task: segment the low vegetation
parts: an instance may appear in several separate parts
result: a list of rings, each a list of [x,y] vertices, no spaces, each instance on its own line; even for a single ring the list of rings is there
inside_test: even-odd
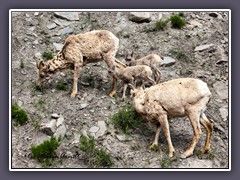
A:
[[[45,167],[51,166],[54,160],[55,157],[56,159],[56,150],[60,144],[60,143],[55,137],[51,137],[51,139],[49,140],[44,141],[42,144],[35,146],[36,145],[32,145],[31,150],[32,154],[32,158],[37,160],[39,162],[43,164],[43,166],[47,166]]]
[[[130,130],[132,129],[136,129],[137,128],[141,125],[143,121],[141,117],[135,110],[132,106],[133,105],[126,105],[122,107],[121,107],[118,112],[117,114],[113,115],[112,119],[111,119],[115,127],[116,128],[122,130],[123,132],[124,133],[128,135],[130,134]]]
[[[165,30],[169,21],[169,19],[165,20],[160,20],[156,22],[156,30]]]
[[[91,167],[109,167],[113,165],[113,164],[110,153],[106,152],[104,149],[100,148],[96,148],[95,141],[93,137],[91,136],[83,136],[83,134],[80,138],[80,150],[84,153],[84,157],[86,164],[87,164]]]
[[[185,26],[186,23],[184,19],[178,15],[172,15],[170,18],[171,24],[173,28],[177,28],[180,29],[184,26]]]
[[[42,56],[43,58],[49,60],[53,58],[53,56],[52,52],[47,52],[47,51],[43,53]]]
[[[56,85],[56,89],[58,90],[67,91],[67,89],[68,89],[66,84],[64,83],[58,82]]]
[[[15,121],[15,125],[17,126],[20,125],[24,125],[28,120],[28,116],[26,112],[26,111],[19,107],[17,103],[14,103],[12,106],[12,117]]]

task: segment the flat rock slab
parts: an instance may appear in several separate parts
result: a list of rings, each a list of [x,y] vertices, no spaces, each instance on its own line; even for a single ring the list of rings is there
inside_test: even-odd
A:
[[[145,22],[150,22],[150,20],[151,14],[148,12],[130,12],[129,15],[129,20],[131,20],[131,21],[140,23]]]
[[[47,27],[47,28],[51,30],[52,29],[54,29],[57,25],[54,23],[50,23],[52,24],[48,24]]]
[[[79,16],[77,12],[54,12],[54,15],[61,18],[66,19],[70,21],[78,21],[79,20]]]
[[[62,126],[59,126],[54,134],[54,137],[57,139],[61,138],[59,137],[64,137],[64,136],[66,133],[67,129],[65,125],[60,125]]]
[[[196,51],[202,51],[209,48],[213,46],[215,44],[208,44],[206,45],[202,45],[198,46],[193,50]]]
[[[58,32],[58,35],[65,35],[66,33],[66,35],[74,33],[73,32],[73,28],[69,27],[66,27],[62,29]]]
[[[160,65],[163,66],[170,66],[174,64],[175,64],[176,60],[168,56],[162,58],[164,59],[162,60]]]

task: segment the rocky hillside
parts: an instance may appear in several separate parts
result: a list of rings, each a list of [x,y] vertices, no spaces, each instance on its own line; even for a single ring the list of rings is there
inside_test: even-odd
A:
[[[50,139],[51,135],[57,138],[61,137],[60,143],[56,150],[56,156],[50,164],[50,168],[84,168],[101,167],[105,165],[98,166],[89,154],[80,149],[80,136],[88,134],[93,135],[96,148],[102,149],[110,155],[112,163],[110,168],[229,168],[229,155],[228,82],[229,77],[228,50],[229,23],[228,18],[228,12],[161,12],[141,13],[119,12],[71,12],[67,13],[51,12],[12,12],[12,103],[17,103],[19,107],[25,110],[29,118],[25,124],[17,126],[14,118],[12,122],[12,168],[41,168],[45,166],[34,158],[31,153],[31,146],[36,146]],[[172,158],[167,158],[167,141],[161,131],[159,142],[160,146],[155,152],[149,149],[155,134],[155,127],[146,123],[130,130],[129,135],[125,134],[113,124],[112,117],[117,114],[120,108],[131,103],[128,91],[126,102],[119,101],[121,95],[119,82],[117,97],[112,98],[107,95],[112,85],[112,80],[108,77],[107,66],[103,61],[95,64],[88,64],[81,70],[78,85],[79,90],[75,99],[69,98],[72,86],[72,70],[67,70],[57,73],[51,81],[45,86],[44,91],[37,91],[34,84],[37,77],[35,60],[48,52],[54,54],[60,50],[66,37],[70,34],[75,34],[103,28],[112,32],[120,39],[120,46],[116,57],[124,63],[125,49],[133,50],[135,58],[141,57],[153,53],[165,58],[160,67],[162,75],[161,82],[180,77],[191,77],[200,78],[208,84],[213,96],[209,104],[206,113],[214,125],[211,151],[203,156],[198,151],[203,147],[205,140],[205,132],[203,128],[203,134],[197,145],[193,156],[186,159],[180,159],[179,155],[184,151],[192,140],[193,134],[192,128],[187,117],[170,119],[170,130],[173,144],[176,150],[176,155]],[[173,28],[170,21],[165,21],[175,14],[185,20],[186,24],[181,28]],[[156,27],[156,22],[166,22],[165,26],[159,23]]]

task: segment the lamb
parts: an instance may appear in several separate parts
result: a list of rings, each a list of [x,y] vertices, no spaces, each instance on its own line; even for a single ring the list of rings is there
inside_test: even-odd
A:
[[[134,66],[123,68],[114,68],[113,70],[109,69],[110,73],[111,73],[115,76],[123,81],[123,94],[121,100],[124,101],[125,99],[125,95],[128,83],[129,83],[133,86],[136,87],[136,82],[137,80],[141,80],[142,82],[142,87],[143,87],[145,83],[149,82],[154,85],[155,84],[156,84],[154,80],[151,78],[152,74],[152,72],[151,68],[145,65],[136,65],[138,66]]]
[[[153,122],[157,122],[158,126],[156,132],[154,141],[150,148],[152,148],[158,145],[158,140],[161,126],[163,130],[168,143],[169,153],[169,157],[172,157],[175,152],[175,150],[172,144],[170,134],[168,121],[167,116],[175,117],[179,117],[188,116],[194,131],[194,136],[192,141],[190,145],[186,150],[181,156],[181,158],[186,158],[192,155],[196,145],[202,133],[201,129],[200,124],[206,129],[206,134],[205,146],[201,150],[202,153],[205,153],[210,150],[210,141],[212,133],[213,127],[212,123],[208,120],[204,112],[206,110],[206,106],[209,101],[211,97],[211,93],[206,83],[198,79],[190,78],[179,78],[155,85],[145,89],[145,90],[132,87],[131,93],[133,104],[137,112],[143,116],[147,120]]]
[[[146,65],[152,68],[153,74],[155,78],[156,83],[159,83],[161,78],[161,73],[159,69],[159,67],[161,63],[162,59],[158,55],[154,54],[150,54],[146,56],[139,59],[135,60],[133,56],[133,52],[131,52],[128,50],[127,49],[125,59],[127,67],[128,66],[142,65]]]
[[[52,74],[56,73],[59,70],[65,69],[70,67],[74,68],[73,82],[73,86],[72,90],[71,97],[75,97],[77,93],[77,83],[80,69],[85,65],[89,63],[93,63],[104,60],[107,64],[111,70],[114,66],[118,66],[122,68],[126,67],[126,65],[117,60],[115,56],[119,47],[119,40],[112,32],[105,30],[96,30],[88,32],[82,34],[74,35],[69,36],[65,41],[65,43],[62,49],[53,59],[46,61],[41,60],[37,62],[37,69],[39,77],[36,84],[38,88],[39,87],[50,79]],[[112,96],[116,93],[117,83],[117,78],[113,76],[113,85],[111,90],[108,96]]]

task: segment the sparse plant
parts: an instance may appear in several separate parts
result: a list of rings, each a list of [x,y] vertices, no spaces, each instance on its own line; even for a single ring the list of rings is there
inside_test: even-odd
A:
[[[84,156],[87,163],[88,164],[93,167],[108,167],[112,166],[113,163],[111,157],[110,153],[106,152],[104,149],[100,148],[96,148],[95,145],[95,141],[93,137],[91,136],[83,136],[83,134],[80,138],[80,150],[84,152]]]
[[[58,90],[67,91],[67,89],[68,89],[66,84],[64,83],[58,82],[56,85],[56,89]]]
[[[130,129],[133,129],[139,127],[142,123],[143,121],[141,117],[135,110],[131,105],[126,105],[122,107],[121,107],[118,112],[117,114],[113,115],[112,119],[113,125],[114,123],[115,128],[122,130],[124,133],[128,135],[130,133]]]
[[[34,105],[36,108],[40,110],[44,108],[44,104],[46,103],[45,100],[46,99],[40,98],[34,101]]]
[[[45,51],[42,55],[43,58],[49,60],[53,58],[53,56],[52,52]]]
[[[150,150],[157,152],[159,149],[159,147],[158,146],[154,144],[153,146],[150,146]]]
[[[169,53],[179,60],[180,60],[184,61],[188,63],[192,62],[192,61],[186,54],[186,53],[181,50],[177,49],[171,49],[169,52]]]
[[[186,24],[185,20],[178,15],[174,15],[170,17],[170,20],[173,28],[177,28],[180,29]]]
[[[160,21],[159,19],[156,23],[156,29],[159,30],[165,30],[165,28],[166,28],[169,21],[169,19],[165,20],[160,19]]]
[[[16,126],[25,124],[28,120],[28,116],[26,112],[26,111],[19,107],[17,103],[14,103],[12,106],[12,118],[15,119],[15,124]]]
[[[52,136],[50,140],[47,140],[42,143],[42,144],[35,146],[36,145],[32,145],[31,150],[32,154],[32,158],[37,160],[45,166],[51,166],[54,159],[55,157],[56,159],[56,150],[60,144],[60,143],[56,138]]]
[[[182,17],[184,16],[184,13],[183,12],[179,12],[178,15]]]
[[[47,35],[48,35],[48,33],[44,31],[41,31],[40,34]]]
[[[23,60],[21,58],[20,63],[20,67],[22,70],[25,66]]]
[[[174,156],[172,157],[165,157],[162,159],[161,160],[160,164],[162,168],[171,168],[171,167],[174,162],[177,163],[179,162],[179,157],[178,156]]]

